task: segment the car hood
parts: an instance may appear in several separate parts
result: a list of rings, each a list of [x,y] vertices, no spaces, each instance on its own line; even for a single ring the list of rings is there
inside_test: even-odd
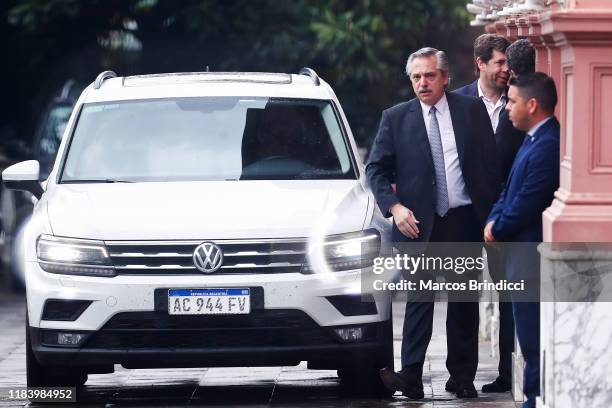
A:
[[[289,181],[228,181],[62,184],[53,186],[45,195],[50,223],[54,235],[59,236],[105,240],[167,240],[308,237],[318,233],[332,234],[362,229],[369,205],[368,195],[357,180],[293,180]]]

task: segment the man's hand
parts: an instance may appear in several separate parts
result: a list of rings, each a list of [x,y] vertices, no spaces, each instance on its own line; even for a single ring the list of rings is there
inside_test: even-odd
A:
[[[397,203],[390,208],[390,211],[393,216],[394,221],[398,228],[405,236],[415,239],[419,237],[419,230],[417,225],[419,222],[415,217],[412,211],[401,204]]]
[[[491,243],[496,242],[496,241],[492,233],[492,229],[494,225],[495,221],[491,221],[485,226],[484,231],[484,241],[487,243]]]

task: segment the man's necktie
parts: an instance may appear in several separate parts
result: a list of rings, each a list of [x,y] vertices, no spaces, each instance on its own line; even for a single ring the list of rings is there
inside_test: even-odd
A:
[[[524,155],[526,151],[533,142],[533,136],[528,135],[527,133],[524,137],[523,143],[522,144],[517,152],[512,166],[506,183],[506,187],[508,185],[514,173],[515,167],[517,165]]]
[[[429,114],[430,118],[429,135],[428,135],[434,164],[437,192],[436,212],[439,216],[443,216],[449,211],[449,201],[445,169],[444,153],[441,138],[441,134],[436,116],[436,109],[435,106],[430,109]]]

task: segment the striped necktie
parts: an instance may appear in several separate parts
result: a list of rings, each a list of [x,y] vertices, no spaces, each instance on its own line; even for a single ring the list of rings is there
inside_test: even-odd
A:
[[[447,183],[445,171],[445,164],[443,148],[441,138],[441,134],[436,114],[437,109],[433,105],[429,111],[430,121],[429,132],[428,136],[434,164],[437,192],[436,213],[442,217],[449,211],[449,201]]]

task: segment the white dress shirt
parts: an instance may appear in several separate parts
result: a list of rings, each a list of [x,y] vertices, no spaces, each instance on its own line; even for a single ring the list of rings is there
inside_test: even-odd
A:
[[[527,136],[529,136],[532,143],[534,140],[534,136],[538,129],[543,125],[549,120],[553,117],[551,116],[548,117],[539,122],[535,125],[527,132]]]
[[[507,97],[505,91],[496,102],[492,101],[485,96],[480,85],[480,80],[478,80],[477,85],[478,90],[478,94],[480,98],[484,103],[487,111],[489,115],[493,130],[495,132],[499,123],[500,112],[504,109],[507,101]]]
[[[471,204],[471,200],[466,190],[465,184],[460,166],[455,136],[452,123],[450,111],[445,93],[440,100],[434,105],[436,108],[436,115],[440,131],[442,144],[444,155],[446,179],[449,199],[449,208],[453,208]],[[426,129],[429,136],[430,117],[429,114],[431,107],[420,100]]]

